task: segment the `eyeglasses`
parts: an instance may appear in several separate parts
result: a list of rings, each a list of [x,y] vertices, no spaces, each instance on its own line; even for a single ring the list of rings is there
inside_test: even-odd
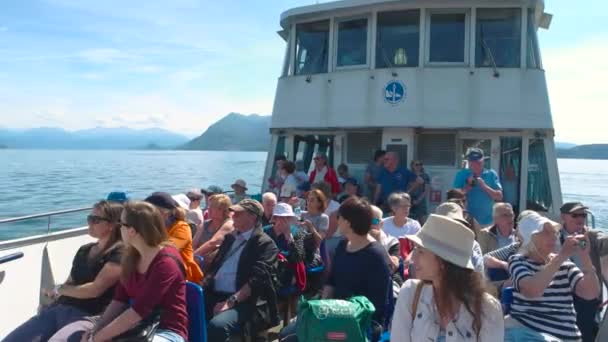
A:
[[[87,221],[88,223],[97,224],[102,221],[106,221],[109,222],[111,221],[107,218],[101,216],[93,215],[88,215],[87,217]]]
[[[587,218],[587,213],[573,213],[571,214],[570,214],[572,218]]]
[[[423,164],[421,163],[415,163],[414,166],[423,166]]]

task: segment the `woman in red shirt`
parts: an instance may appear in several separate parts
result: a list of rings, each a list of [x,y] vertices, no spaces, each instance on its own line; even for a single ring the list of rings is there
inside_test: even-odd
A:
[[[325,182],[330,184],[333,196],[335,196],[341,192],[341,187],[335,170],[328,165],[327,161],[327,157],[322,153],[317,153],[313,159],[315,164],[315,169],[310,173],[309,181],[311,184],[321,182]]]
[[[188,319],[186,307],[186,290],[184,272],[179,252],[168,243],[167,233],[161,214],[158,209],[149,203],[136,201],[127,203],[121,217],[121,232],[123,240],[127,247],[126,256],[123,260],[121,279],[115,290],[114,298],[94,327],[83,336],[82,341],[107,341],[126,332],[145,318],[160,312],[160,323],[155,335],[171,342],[183,342],[188,340]]]

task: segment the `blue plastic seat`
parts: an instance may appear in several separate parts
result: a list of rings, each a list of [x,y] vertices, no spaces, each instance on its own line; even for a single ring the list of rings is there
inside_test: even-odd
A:
[[[503,310],[503,313],[506,315],[510,313],[512,301],[513,301],[513,287],[506,287],[502,289],[501,296],[501,302]]]
[[[194,283],[187,281],[186,284],[186,298],[187,310],[189,318],[189,324],[188,328],[189,340],[191,342],[207,342],[207,335],[205,311],[205,306],[203,290],[200,286]]]
[[[194,255],[194,259],[197,264],[201,270],[204,268],[204,256],[196,255]]]

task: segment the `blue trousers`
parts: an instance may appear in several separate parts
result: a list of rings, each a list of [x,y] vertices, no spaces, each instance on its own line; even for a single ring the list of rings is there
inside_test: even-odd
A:
[[[242,333],[246,322],[250,321],[253,316],[254,311],[252,306],[245,303],[238,304],[233,308],[222,312],[214,316],[213,315],[213,309],[216,304],[227,299],[228,295],[216,294],[211,292],[207,296],[206,302],[207,312],[207,316],[209,320],[207,324],[207,329],[208,341],[219,342],[231,342],[231,337]]]
[[[577,315],[577,325],[582,335],[583,342],[593,342],[598,332],[599,326],[596,320],[596,315],[598,310],[598,306],[602,303],[599,299],[587,300],[574,295],[574,304]]]
[[[60,304],[56,304],[43,310],[38,314],[27,321],[18,327],[7,336],[2,342],[46,341],[54,335],[58,330],[71,323],[82,319],[89,314],[73,306]]]

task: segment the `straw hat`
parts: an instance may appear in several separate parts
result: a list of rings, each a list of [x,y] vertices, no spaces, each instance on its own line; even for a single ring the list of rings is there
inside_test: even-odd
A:
[[[464,268],[470,269],[474,269],[471,259],[474,240],[474,235],[472,231],[463,224],[451,218],[441,215],[431,214],[426,222],[418,233],[414,235],[408,235],[407,238],[423,248],[427,249],[444,260]]]
[[[236,187],[240,187],[244,189],[246,191],[248,190],[246,182],[242,179],[238,179],[230,186],[234,189]]]

